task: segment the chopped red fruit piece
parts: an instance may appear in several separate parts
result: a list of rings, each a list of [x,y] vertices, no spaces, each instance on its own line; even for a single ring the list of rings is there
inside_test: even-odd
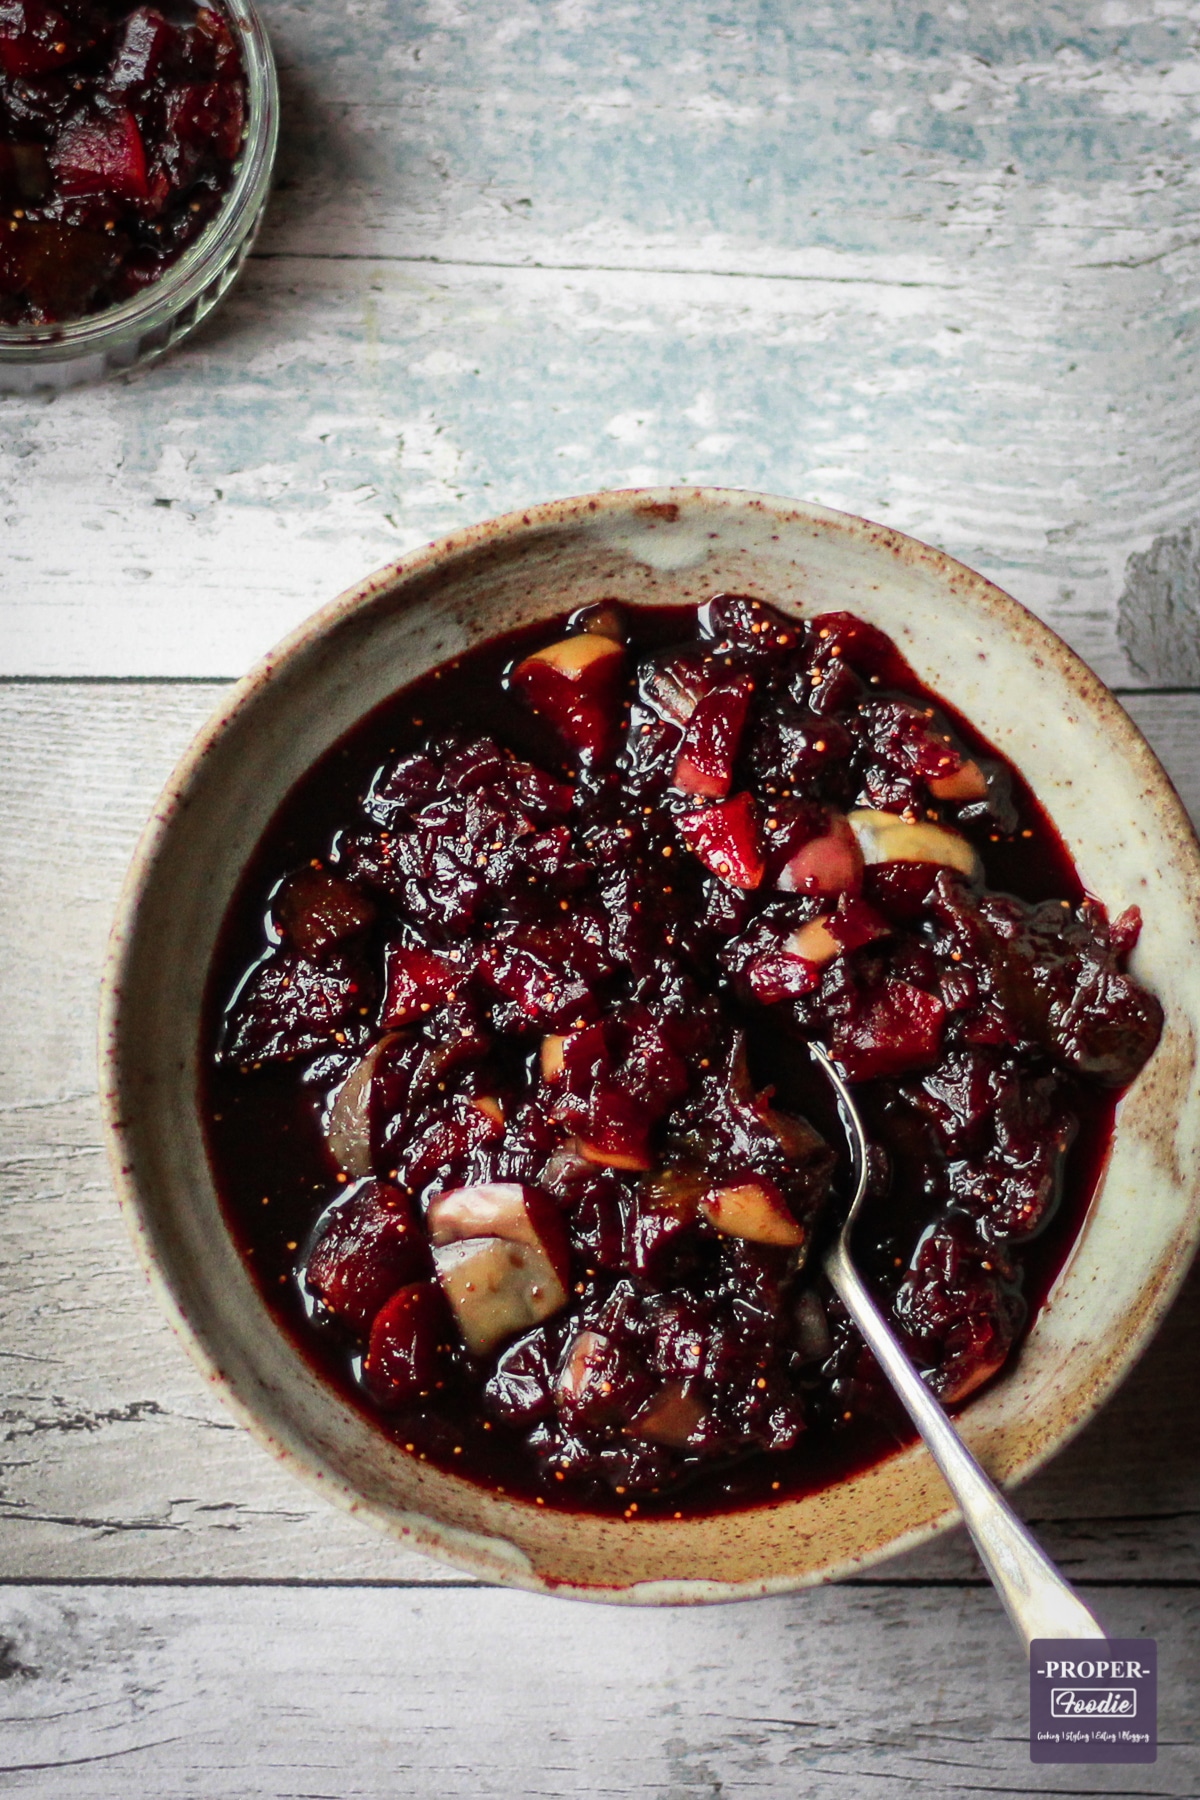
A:
[[[802,959],[782,949],[764,954],[748,965],[745,972],[746,979],[756,1000],[764,1004],[773,1004],[782,1000],[802,996],[818,986],[821,978],[821,967],[818,963]]]
[[[452,1327],[444,1298],[434,1282],[424,1281],[404,1286],[389,1299],[375,1317],[363,1366],[363,1380],[375,1402],[385,1409],[394,1409],[430,1395],[441,1383],[451,1347]]]
[[[0,232],[0,296],[10,296],[21,303],[36,322],[55,322],[77,316],[86,310],[96,293],[109,281],[120,266],[123,244],[104,233],[69,225],[24,220]]]
[[[865,900],[843,893],[839,898],[837,906],[826,922],[828,933],[840,949],[849,952],[877,939],[888,936],[893,927]]]
[[[157,9],[149,6],[139,6],[126,16],[117,33],[107,77],[109,90],[121,91],[145,89],[158,75],[169,54],[178,46],[178,34]]]
[[[63,194],[113,196],[132,201],[145,200],[150,193],[143,140],[133,112],[123,107],[104,115],[86,109],[67,122],[51,150],[51,161]]]
[[[946,1010],[940,998],[906,982],[889,979],[863,1009],[835,1023],[831,1048],[850,1081],[863,1081],[884,1076],[894,1076],[931,1065],[939,1054]]]
[[[620,689],[625,667],[624,645],[606,636],[583,632],[543,647],[516,665],[509,680],[535,713],[545,718],[563,741],[586,761],[606,760],[617,749],[620,721]]]
[[[386,959],[386,992],[382,1020],[385,1026],[397,1026],[419,1018],[448,997],[471,973],[471,964],[462,950],[443,951],[392,944],[388,948]]]
[[[677,821],[680,833],[689,848],[707,868],[732,887],[750,890],[760,886],[764,872],[755,802],[748,793],[743,792],[705,809],[683,815]]]
[[[72,63],[96,41],[96,34],[39,0],[0,0],[0,70],[10,77],[21,78],[42,75]]]
[[[1109,930],[1113,954],[1118,963],[1124,963],[1135,947],[1140,936],[1143,920],[1140,907],[1133,905],[1124,910],[1110,925]]]
[[[734,765],[753,692],[753,681],[748,677],[741,677],[714,688],[699,701],[689,720],[673,773],[673,785],[680,791],[711,798],[728,796],[733,780]]]
[[[363,1336],[379,1309],[397,1288],[429,1272],[429,1250],[408,1197],[399,1187],[368,1180],[333,1209],[307,1262],[304,1284],[332,1315]]]
[[[700,1202],[701,1211],[715,1229],[724,1234],[758,1243],[797,1247],[806,1241],[806,1232],[793,1215],[777,1185],[766,1177],[755,1177],[711,1189]]]

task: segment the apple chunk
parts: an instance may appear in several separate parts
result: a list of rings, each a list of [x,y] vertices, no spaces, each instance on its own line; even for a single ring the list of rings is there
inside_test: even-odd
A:
[[[485,1183],[449,1191],[432,1200],[426,1215],[426,1225],[431,1243],[437,1248],[467,1239],[494,1237],[529,1246],[539,1251],[557,1271],[561,1284],[565,1286],[569,1265],[569,1249],[561,1215],[552,1201],[538,1189],[521,1183]]]
[[[509,681],[535,713],[545,718],[567,745],[587,761],[606,758],[615,751],[620,721],[619,698],[625,663],[624,645],[611,637],[585,631],[543,647],[516,665]]]
[[[951,774],[929,779],[927,785],[932,796],[939,800],[955,802],[968,802],[986,800],[988,793],[988,785],[986,777],[979,764],[973,760],[966,760]]]
[[[436,1247],[433,1254],[437,1276],[468,1349],[476,1356],[485,1356],[502,1342],[539,1324],[566,1305],[567,1292],[558,1272],[542,1248],[503,1237],[470,1237]]]
[[[773,1182],[763,1177],[757,1177],[742,1182],[711,1189],[700,1202],[701,1211],[718,1232],[754,1242],[799,1248],[806,1240],[806,1232],[792,1214],[779,1190]]]
[[[397,1039],[394,1033],[381,1039],[368,1050],[353,1067],[339,1091],[328,1116],[325,1132],[328,1147],[341,1168],[349,1175],[359,1177],[369,1174],[372,1166],[371,1131],[371,1104],[373,1087],[380,1057]]]
[[[848,815],[865,862],[872,865],[894,861],[922,862],[955,869],[971,880],[981,879],[983,866],[975,849],[962,834],[947,827],[925,822],[911,822],[897,815],[871,809],[858,809]]]

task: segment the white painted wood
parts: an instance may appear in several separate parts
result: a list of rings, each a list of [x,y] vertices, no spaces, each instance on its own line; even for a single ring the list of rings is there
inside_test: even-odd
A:
[[[0,1572],[12,1576],[272,1577],[454,1581],[458,1578],[342,1516],[271,1462],[231,1420],[205,1387],[159,1314],[132,1256],[109,1187],[94,1104],[93,1020],[98,969],[120,879],[141,825],[170,766],[224,691],[218,684],[0,684],[0,1003],[6,1028],[0,1035],[0,1357],[5,1399],[0,1421]],[[1192,1377],[1200,1298],[1198,1275],[1126,1387],[1081,1438],[1021,1492],[1022,1509],[1067,1571],[1079,1579],[1200,1579],[1200,1390]],[[1140,695],[1131,704],[1194,808],[1200,811],[1200,695]],[[888,1580],[956,1579],[976,1573],[972,1553],[957,1536],[888,1567]]]
[[[554,494],[649,481],[707,481],[791,493],[883,519],[962,554],[1054,622],[1109,679],[1165,680],[1157,668],[1130,669],[1117,632],[1127,559],[1200,514],[1194,292],[1200,263],[1193,170],[1200,90],[1193,0],[924,9],[860,0],[845,6],[598,7],[591,0],[367,2],[351,12],[281,0],[267,6],[285,76],[285,148],[279,190],[258,255],[226,310],[189,347],[140,377],[47,401],[0,400],[1,669],[11,673],[236,674],[309,610],[370,568],[452,526]]]
[[[579,1796],[581,1800],[710,1800],[722,1794],[782,1800],[923,1794],[934,1800],[975,1793],[1194,1797],[1200,1783],[1194,1712],[1200,1603],[1193,1592],[1107,1593],[1101,1599],[1119,1634],[1159,1640],[1159,1762],[1138,1768],[1032,1767],[1028,1761],[1026,1667],[990,1592],[821,1590],[783,1600],[692,1611],[631,1612],[493,1591],[52,1589],[0,1592],[0,1629],[4,1636],[1,1772],[7,1792],[50,1800],[176,1800],[185,1793],[210,1799],[467,1800]]]

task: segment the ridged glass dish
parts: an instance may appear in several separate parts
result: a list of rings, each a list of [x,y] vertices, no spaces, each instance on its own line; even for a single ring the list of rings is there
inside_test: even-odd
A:
[[[247,130],[229,190],[216,217],[161,278],[133,298],[101,312],[66,323],[0,329],[0,393],[30,393],[41,389],[59,390],[122,373],[162,355],[189,334],[217,305],[240,271],[257,234],[267,200],[278,140],[279,92],[275,64],[265,27],[251,0],[219,0],[241,49],[247,90]]]

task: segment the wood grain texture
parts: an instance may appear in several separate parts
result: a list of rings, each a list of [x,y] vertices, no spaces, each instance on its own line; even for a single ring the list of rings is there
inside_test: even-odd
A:
[[[350,11],[268,0],[287,102],[279,187],[258,254],[230,303],[188,348],[140,376],[52,401],[0,399],[0,551],[9,577],[0,606],[0,668],[11,673],[235,674],[309,610],[372,567],[452,526],[554,494],[655,481],[704,481],[791,493],[883,519],[961,554],[1048,617],[1110,679],[1163,680],[1130,661],[1116,622],[1128,559],[1200,516],[1196,304],[1200,259],[1194,134],[1200,127],[1200,8],[1191,0],[918,8],[861,0],[843,6],[685,5],[367,0]]]
[[[712,1800],[732,1794],[782,1800],[925,1794],[932,1800],[978,1794],[1194,1797],[1200,1778],[1194,1715],[1200,1597],[1178,1593],[1106,1596],[1108,1616],[1124,1637],[1155,1635],[1160,1646],[1159,1762],[1136,1768],[1032,1768],[1028,1760],[1025,1663],[990,1592],[869,1594],[845,1588],[721,1608],[637,1613],[494,1591],[458,1592],[102,1589],[61,1587],[0,1594],[4,1649],[0,1770],[7,1792],[44,1799],[249,1800],[302,1795],[308,1800],[430,1800],[578,1796],[591,1800]]]
[[[93,1026],[98,970],[118,887],[139,829],[171,765],[224,691],[218,684],[0,684],[0,991],[7,1028],[0,1036],[0,1359],[5,1397],[0,1423],[0,1570],[10,1576],[454,1581],[459,1578],[338,1513],[278,1467],[226,1415],[173,1338],[138,1271],[109,1187],[95,1107]],[[1066,1570],[1083,1579],[1200,1581],[1200,1390],[1192,1377],[1200,1298],[1199,1272],[1131,1380],[1082,1436],[1021,1492],[1021,1506]],[[1200,812],[1200,695],[1137,695],[1130,704],[1194,808]],[[885,1579],[915,1582],[975,1577],[974,1554],[958,1535],[887,1566]]]

